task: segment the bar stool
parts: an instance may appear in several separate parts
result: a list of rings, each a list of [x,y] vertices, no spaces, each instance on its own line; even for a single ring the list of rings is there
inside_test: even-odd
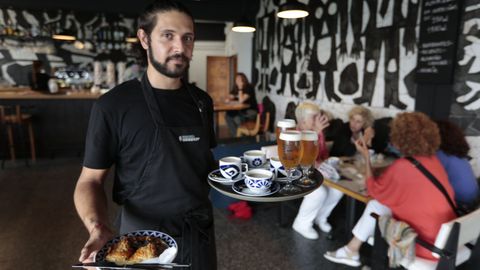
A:
[[[0,121],[3,127],[5,126],[7,135],[9,154],[10,152],[10,159],[15,162],[16,158],[16,155],[14,139],[14,135],[13,128],[18,126],[18,133],[21,141],[25,146],[23,127],[26,126],[28,131],[30,151],[32,162],[36,162],[36,155],[34,133],[32,123],[32,115],[21,112],[21,105],[16,105],[12,107],[6,106],[0,106]]]

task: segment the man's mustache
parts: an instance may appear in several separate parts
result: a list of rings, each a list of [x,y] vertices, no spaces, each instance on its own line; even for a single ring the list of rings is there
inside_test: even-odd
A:
[[[171,60],[182,60],[186,62],[188,62],[190,59],[183,54],[176,54],[171,56],[170,56],[166,58],[166,62],[167,62]]]

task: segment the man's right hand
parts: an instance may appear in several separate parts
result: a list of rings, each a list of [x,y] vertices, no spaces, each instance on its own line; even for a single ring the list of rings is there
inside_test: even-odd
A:
[[[96,254],[106,243],[114,237],[113,232],[107,227],[103,225],[99,224],[93,227],[90,232],[90,236],[88,240],[82,249],[80,254],[79,261],[83,263],[93,262]]]

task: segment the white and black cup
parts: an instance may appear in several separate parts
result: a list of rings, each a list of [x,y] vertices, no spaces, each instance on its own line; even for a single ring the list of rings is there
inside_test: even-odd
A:
[[[249,168],[258,168],[263,166],[266,162],[266,155],[263,151],[259,150],[251,150],[244,152],[243,157],[245,162],[248,164]]]
[[[231,179],[231,180],[239,178],[242,173],[248,170],[248,167],[246,163],[242,163],[241,159],[238,157],[233,156],[229,156],[227,157],[221,158],[219,161],[219,170],[222,176],[227,179]]]
[[[284,167],[279,158],[275,156],[270,158],[270,171],[272,171],[273,172],[275,177],[278,178],[283,178],[287,176],[287,174]]]
[[[268,192],[272,184],[273,177],[273,173],[269,170],[263,169],[252,169],[254,170],[250,170],[245,173],[245,179],[244,181],[246,185],[252,193],[260,194]]]

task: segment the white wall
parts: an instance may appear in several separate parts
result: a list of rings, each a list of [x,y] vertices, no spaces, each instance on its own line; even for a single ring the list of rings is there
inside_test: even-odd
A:
[[[207,82],[207,56],[230,56],[237,55],[237,71],[245,73],[251,82],[252,58],[252,43],[253,33],[237,33],[231,31],[232,23],[227,23],[225,30],[226,39],[224,42],[220,41],[196,41],[193,53],[193,57],[190,64],[189,75],[189,81],[193,83],[194,81],[201,89],[206,90]]]
[[[251,82],[252,60],[252,51],[253,33],[240,33],[231,31],[233,24],[228,22],[225,29],[226,41],[226,54],[230,56],[237,55],[237,71],[245,74]]]
[[[225,42],[213,41],[196,41],[195,44],[192,61],[190,62],[189,77],[189,81],[196,84],[200,89],[206,90],[207,82],[207,56],[226,56],[225,51]]]

